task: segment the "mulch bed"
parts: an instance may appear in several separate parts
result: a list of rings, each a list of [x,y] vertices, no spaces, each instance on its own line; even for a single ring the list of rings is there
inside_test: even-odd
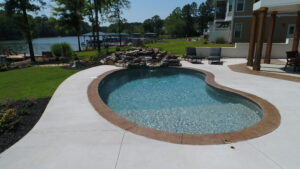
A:
[[[20,117],[20,121],[19,122],[15,128],[7,132],[0,134],[0,154],[18,141],[26,135],[35,125],[39,120],[41,116],[46,108],[50,99],[51,98],[42,98],[40,99],[28,100],[18,101],[14,101],[10,103],[9,104],[9,108],[13,108],[17,110],[19,109],[23,109],[26,104],[26,109],[29,113]],[[3,104],[1,105],[0,106],[0,110],[8,106],[4,104]],[[35,103],[33,104],[29,104],[33,102]],[[32,106],[27,106],[30,105]]]

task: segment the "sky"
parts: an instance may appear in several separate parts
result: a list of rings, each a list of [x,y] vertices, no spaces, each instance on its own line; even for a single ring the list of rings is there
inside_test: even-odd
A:
[[[123,17],[129,22],[142,22],[146,19],[150,18],[155,15],[159,15],[162,19],[164,19],[177,7],[182,7],[186,4],[194,2],[196,2],[199,4],[203,2],[205,0],[130,0],[131,4],[131,5],[130,9],[124,10]],[[48,16],[50,15],[51,8],[49,5],[40,13],[45,14]],[[52,0],[46,0],[46,2],[50,2]],[[104,24],[107,26],[109,23]]]

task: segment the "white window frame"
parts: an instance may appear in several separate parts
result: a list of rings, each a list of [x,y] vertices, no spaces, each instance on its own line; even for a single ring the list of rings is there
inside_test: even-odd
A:
[[[245,10],[245,2],[246,4],[245,0],[243,0],[243,10],[238,10],[238,0],[235,0],[236,4],[235,7],[235,11],[238,12],[244,12]]]
[[[290,28],[293,27],[294,27],[294,32],[296,31],[296,25],[294,24],[288,24],[287,33],[287,38],[293,38],[294,37],[294,33],[293,34],[289,34]]]
[[[233,31],[234,35],[234,39],[235,38],[239,39],[242,38],[243,27],[243,23],[235,23],[234,28],[234,33]],[[241,25],[240,28],[240,36],[238,37],[236,37],[236,31],[237,25]]]

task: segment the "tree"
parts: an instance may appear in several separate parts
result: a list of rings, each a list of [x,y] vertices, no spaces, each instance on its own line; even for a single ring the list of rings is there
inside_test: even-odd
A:
[[[143,27],[145,32],[154,32],[154,24],[152,19],[146,19],[143,23]]]
[[[21,33],[16,27],[14,22],[12,18],[6,16],[4,11],[1,11],[0,9],[0,40],[14,40],[23,38]]]
[[[29,21],[28,14],[26,13],[31,12],[36,12],[40,10],[40,6],[42,6],[46,4],[41,0],[5,0],[4,5],[5,10],[8,16],[12,17],[17,19],[17,24],[19,29],[23,34],[28,44],[30,55],[31,61],[35,63],[35,59],[32,41],[32,26]],[[21,17],[22,19],[19,18]]]
[[[165,23],[164,25],[167,33],[173,36],[183,36],[185,35],[185,31],[186,23],[183,18],[182,16],[182,12],[180,8],[178,7],[166,18]]]
[[[92,0],[88,0],[87,5],[86,11],[88,18],[92,25],[92,35],[94,43],[96,40],[96,33],[95,22],[94,7],[95,9],[93,2],[92,4]],[[93,46],[95,49],[95,43],[94,44],[93,42]]]
[[[154,33],[157,33],[155,34],[160,35],[162,32],[164,22],[163,21],[160,17],[161,16],[156,15],[152,17],[152,19],[154,26]]]
[[[100,33],[99,35],[100,29],[100,23],[99,18],[102,16],[103,16],[103,12],[107,10],[113,1],[116,1],[114,0],[93,0],[94,12],[95,17],[94,22],[94,27],[96,34],[96,39],[98,54],[100,54],[101,50],[100,37],[99,39]],[[100,17],[99,16],[100,14]]]
[[[126,19],[121,17],[122,11],[122,9],[127,8],[129,8],[130,2],[127,0],[114,0],[110,3],[109,7],[110,7],[108,11],[109,15],[109,20],[114,23],[117,23],[118,27],[119,41],[121,47],[122,43],[122,39],[121,35],[122,29],[122,24],[125,23],[126,23]]]
[[[84,0],[55,0],[57,7],[54,7],[54,11],[55,15],[60,17],[59,19],[61,23],[62,26],[67,29],[72,29],[76,31],[78,42],[78,48],[80,52],[81,50],[81,45],[80,41],[81,31],[81,24],[83,21],[83,17],[85,14],[86,1]]]
[[[214,4],[213,5],[214,1],[215,0],[208,0],[205,2],[201,3],[200,7],[199,5],[199,11],[198,9],[199,15],[199,28],[201,33],[203,34],[206,29],[208,28],[208,24],[209,22],[214,20],[214,9],[215,11]]]
[[[149,19],[146,19],[143,24],[144,30],[146,32],[156,33],[158,35],[162,33],[163,26],[164,22],[163,21],[160,17],[161,16],[156,15]]]
[[[185,5],[182,9],[182,16],[184,20],[186,23],[185,31],[187,36],[191,36],[195,35],[195,31],[196,33],[194,26],[194,22],[195,24],[194,20],[193,16],[192,16],[194,12],[192,6],[189,4]]]
[[[194,1],[191,5],[191,15],[193,18],[197,18],[199,13],[198,8],[198,4],[195,2]]]

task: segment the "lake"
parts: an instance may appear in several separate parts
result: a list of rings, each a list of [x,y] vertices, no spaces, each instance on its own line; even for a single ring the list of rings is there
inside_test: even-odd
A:
[[[64,42],[69,43],[74,51],[78,51],[78,48],[77,37],[73,36],[75,37],[60,37],[42,38],[38,38],[33,40],[33,44],[35,53],[37,55],[41,55],[43,51],[50,51],[51,46],[56,43],[60,43]],[[13,41],[0,41],[0,49],[2,48],[6,49],[10,49],[15,53],[21,54],[25,53],[29,54],[29,50],[26,41],[19,40],[15,40]],[[89,38],[87,38],[81,37],[81,42],[86,42],[84,41],[89,40]]]

